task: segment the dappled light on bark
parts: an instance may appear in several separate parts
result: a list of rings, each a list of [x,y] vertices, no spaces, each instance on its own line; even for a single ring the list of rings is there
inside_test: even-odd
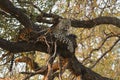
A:
[[[104,8],[99,8],[102,10],[98,16],[97,15],[97,14],[92,11],[98,7],[102,7],[97,2],[97,0],[85,2],[87,1],[84,1],[82,5],[81,3],[83,2],[79,1],[73,3],[77,6],[73,6],[72,0],[64,2],[67,7],[61,5],[58,1],[49,1],[51,2],[45,4],[47,4],[48,9],[43,5],[40,5],[43,7],[39,7],[34,1],[24,1],[16,0],[16,2],[8,0],[0,0],[0,16],[5,17],[5,21],[0,18],[1,22],[0,26],[4,26],[0,28],[1,32],[0,41],[0,45],[1,51],[0,55],[1,66],[5,67],[9,67],[8,70],[9,76],[13,77],[14,78],[15,73],[19,74],[16,76],[21,76],[21,79],[25,80],[34,78],[35,79],[38,74],[43,76],[43,80],[55,80],[53,79],[57,78],[60,80],[68,79],[73,80],[73,79],[82,80],[113,80],[112,77],[101,74],[99,74],[93,70],[98,70],[102,68],[97,69],[97,65],[98,65],[102,64],[101,60],[107,60],[107,57],[111,55],[117,55],[118,58],[113,57],[114,60],[118,61],[119,59],[119,54],[120,34],[120,19],[114,16],[103,16],[101,15],[105,13],[103,9],[108,8],[110,7],[107,5],[115,5],[115,2],[110,2],[114,4],[112,4],[108,1],[103,3],[109,3],[104,6]],[[59,7],[63,7],[63,12],[60,17],[60,13],[52,13],[52,8],[53,6],[59,4]],[[25,70],[21,69],[20,73],[14,72],[15,69],[19,63],[24,63],[26,64],[26,68]],[[81,7],[87,8],[88,5],[91,11],[91,12],[87,12],[83,11]],[[116,65],[114,62],[112,66],[114,72]],[[67,74],[66,70],[69,70],[70,74]],[[67,12],[71,12],[71,14],[67,14]],[[43,4],[46,2],[42,1],[41,2]],[[73,10],[72,12],[71,7],[72,5],[73,9]],[[116,76],[119,72],[116,71]],[[63,75],[66,73],[67,77]],[[93,13],[92,17],[90,13]],[[81,19],[77,17],[85,18]],[[17,24],[15,25],[13,27],[13,24]],[[39,57],[38,58],[39,55],[43,55]],[[77,10],[75,14],[75,11],[74,10]],[[13,30],[14,33],[12,33]],[[3,36],[6,35],[6,37]],[[28,8],[28,13],[27,11]],[[41,10],[44,9],[46,10]],[[8,24],[10,25],[5,25]],[[38,54],[36,53],[39,52]],[[47,55],[49,56],[44,56]]]

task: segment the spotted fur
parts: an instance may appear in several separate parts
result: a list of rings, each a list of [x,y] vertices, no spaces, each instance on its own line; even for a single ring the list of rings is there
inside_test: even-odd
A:
[[[74,51],[73,42],[67,37],[65,37],[69,35],[69,32],[68,31],[71,26],[71,21],[68,19],[64,19],[60,20],[60,21],[56,27],[54,28],[52,32],[55,38],[57,38],[59,41],[64,43],[68,45],[68,47],[67,47],[70,52],[73,52]]]

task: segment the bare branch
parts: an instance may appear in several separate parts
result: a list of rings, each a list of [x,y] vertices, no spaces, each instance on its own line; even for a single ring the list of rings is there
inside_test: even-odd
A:
[[[26,14],[21,11],[20,9],[15,7],[10,1],[11,0],[3,0],[5,1],[1,0],[0,1],[0,8],[13,16],[22,24],[27,28],[32,28],[33,26],[33,25],[32,21],[28,18]]]
[[[10,17],[10,15],[5,12],[1,10],[0,9],[0,14],[6,16],[6,17]]]
[[[103,54],[93,65],[89,68],[94,68],[95,67],[98,62],[99,64],[99,62],[107,53],[111,51],[114,47],[120,40],[119,38],[118,41],[117,39],[114,43],[110,48],[110,49],[103,53]]]
[[[116,26],[120,28],[120,19],[119,19],[115,17],[107,17],[103,16],[105,17],[100,17],[90,20],[86,20],[88,21],[84,20],[80,21],[82,20],[73,20],[71,21],[71,25],[76,28],[91,28],[97,25],[106,24],[111,24]]]
[[[0,47],[5,50],[9,51],[13,53],[23,52],[34,51],[36,50],[46,52],[47,48],[47,46],[43,43],[38,43],[42,45],[37,45],[37,46],[33,43],[29,43],[25,41],[13,42],[8,41],[4,39],[0,38]]]
[[[11,42],[4,39],[0,38],[0,48],[7,50],[13,53],[14,54],[20,52],[37,51],[39,51],[47,53],[51,55],[55,52],[56,53],[60,53],[58,54],[64,58],[64,59],[68,59],[68,63],[67,67],[72,73],[78,77],[81,76],[83,80],[110,80],[112,79],[108,79],[94,72],[90,69],[87,68],[80,63],[75,56],[74,52],[72,53],[67,49],[67,45],[63,43],[59,42],[55,43],[57,44],[56,51],[52,49],[53,50],[49,50],[53,52],[49,53],[48,53],[47,49],[48,47],[45,42],[39,41],[37,43],[35,39],[35,41],[33,42],[21,41],[15,42]],[[18,8],[13,5],[10,0],[0,0],[0,8],[14,17],[23,25],[27,28],[33,28],[35,24],[31,21],[27,15]],[[99,17],[92,20],[84,21],[86,20],[80,21],[82,20],[71,20],[72,26],[76,28],[91,28],[97,25],[106,24],[110,24],[114,25],[118,27],[120,27],[120,19],[113,17]],[[53,21],[51,21],[51,24],[54,24],[58,22],[60,17],[61,19],[62,17],[50,13],[50,14],[43,12],[40,9],[39,12],[40,10],[43,18],[44,17],[48,17],[53,18]],[[46,71],[40,71],[39,73],[39,71],[35,73],[31,73],[28,77],[28,78],[36,74],[37,73],[41,74],[45,74]],[[50,23],[49,19],[48,21],[41,18],[39,19],[41,22]],[[76,38],[75,38],[72,40],[74,44],[75,42],[74,49],[77,47],[76,44]],[[53,36],[49,35],[47,35],[47,41],[52,38],[54,38]],[[55,46],[51,45],[53,44],[48,43],[49,46],[50,44],[50,48]],[[55,67],[55,70],[58,70],[59,68],[58,64],[56,69]],[[35,7],[35,8],[39,8],[33,4],[31,5]],[[68,36],[71,39],[74,37]],[[47,70],[48,69],[48,65],[47,68],[43,70]],[[102,56],[106,55],[107,51],[106,53]],[[41,16],[38,16],[38,18],[41,17]],[[38,38],[38,36],[37,35],[36,39]],[[98,47],[101,48],[101,47],[102,46]],[[111,48],[113,48],[112,46]],[[99,63],[99,60],[98,61]]]
[[[89,57],[87,57],[81,62],[83,63],[84,62],[91,57],[92,53],[95,51],[97,51],[101,49],[106,41],[110,38],[113,37],[118,37],[119,39],[120,35],[119,34],[117,35],[110,35],[105,38],[99,47],[96,48],[91,50],[88,56]]]

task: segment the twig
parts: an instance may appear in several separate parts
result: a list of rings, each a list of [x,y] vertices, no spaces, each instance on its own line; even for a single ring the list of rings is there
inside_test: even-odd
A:
[[[59,80],[62,80],[62,62],[60,56],[61,55],[58,55],[58,59],[59,69]]]
[[[14,58],[14,54],[11,54],[11,61],[9,70],[11,73],[13,66]]]
[[[46,65],[45,67],[41,67],[41,69],[35,72],[21,72],[21,74],[28,74],[28,76],[27,76],[22,80],[26,80],[33,76],[37,74],[44,74],[44,73],[47,69]]]
[[[18,0],[19,3],[24,3],[29,4],[35,8],[40,12],[41,12],[42,16],[44,17],[48,17],[57,18],[55,17],[59,18],[63,18],[61,16],[50,13],[46,13],[43,11],[37,6],[31,2],[29,1],[22,1]]]
[[[83,63],[93,55],[91,54],[95,51],[97,51],[101,49],[106,41],[110,38],[113,37],[118,37],[119,39],[120,36],[118,35],[110,35],[106,37],[103,41],[101,45],[97,48],[96,48],[91,51],[90,52],[88,56],[89,57],[87,57],[81,62]]]
[[[10,55],[10,51],[8,51],[5,55],[4,53],[0,59],[1,60],[5,57]]]
[[[48,71],[46,75],[44,76],[45,80],[52,80],[53,76],[52,75],[53,71],[52,66],[55,59],[57,55],[56,53],[57,49],[57,45],[55,40],[54,45],[54,52],[52,56],[50,56],[50,58],[47,63],[48,69]]]
[[[40,41],[38,40],[43,41],[44,41],[48,48],[47,49],[49,55],[51,51],[50,50],[50,45],[49,45],[47,40],[45,36],[43,35],[39,37],[37,41]]]
[[[3,58],[7,59],[4,57],[9,57],[10,55],[10,51],[6,52],[8,53],[2,55],[2,57],[0,57],[0,60],[4,59]],[[0,66],[5,65],[9,62],[10,62],[10,60],[12,59],[8,58],[5,63],[0,65]]]
[[[120,39],[119,39],[117,40],[116,40],[114,44],[110,47],[110,49],[103,53],[103,55],[99,58],[98,59],[94,64],[90,67],[91,69],[95,67],[98,62],[109,52],[113,49],[116,44],[120,41]]]
[[[20,3],[23,3],[31,5],[37,9],[38,9],[38,12],[39,10],[42,14],[42,10],[40,10],[40,8],[32,3],[33,2],[28,1],[24,1],[16,0]]]
[[[11,17],[9,14],[4,11],[0,10],[0,14],[6,16],[7,17]]]
[[[48,48],[47,49],[47,50],[50,55],[51,50],[50,52],[51,48],[50,50],[50,45],[49,45],[47,40],[45,36],[44,38],[45,40],[45,42]]]

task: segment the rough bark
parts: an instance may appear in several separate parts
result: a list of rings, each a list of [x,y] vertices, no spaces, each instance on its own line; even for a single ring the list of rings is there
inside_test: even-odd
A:
[[[85,80],[112,80],[107,78],[106,78],[100,75],[88,68],[82,65],[76,58],[74,53],[70,53],[67,49],[67,45],[59,42],[56,44],[58,45],[57,48],[57,53],[65,59],[68,59],[68,64],[69,62],[68,69],[69,69],[77,76],[82,76],[82,79]],[[13,53],[24,52],[35,51],[39,51],[43,52],[48,53],[47,49],[47,45],[45,43],[41,42],[37,43],[37,44],[33,42],[20,41],[16,42],[11,42],[4,39],[0,38],[0,48],[5,49],[3,50],[7,50]],[[24,13],[18,8],[13,5],[10,1],[11,0],[0,0],[0,8],[6,12],[10,14],[12,14],[10,15],[14,17],[23,25],[25,26],[23,27],[29,28],[33,28],[35,24],[28,18],[30,17],[27,17],[25,13]],[[100,17],[98,18],[94,18],[96,19],[86,21],[76,20],[71,20],[72,26],[78,28],[91,28],[97,25],[104,24],[110,24],[114,25],[118,27],[120,27],[120,19],[113,17]],[[50,15],[48,14],[49,15],[46,14],[48,16],[43,15],[46,17],[50,16],[51,14]],[[54,24],[54,22],[51,22],[51,24]],[[62,18],[58,16],[57,18]],[[53,15],[51,17],[55,18],[53,16]],[[41,21],[41,22],[45,22],[43,21],[45,20]],[[48,37],[52,37],[54,36],[50,36]],[[74,42],[76,43],[75,39]],[[75,46],[74,46],[75,48],[77,47]],[[51,44],[50,46],[52,47]],[[44,13],[42,13],[44,14],[46,13]]]
[[[115,26],[120,28],[120,19],[119,19],[115,17],[109,17],[103,16],[105,17],[100,17],[90,20],[85,21],[87,20],[71,20],[71,24],[73,27],[80,28],[91,28],[97,25],[106,24],[110,24],[115,25]],[[20,21],[20,23],[24,25],[24,27],[28,28],[29,27],[33,27],[34,25],[30,19],[28,19],[30,18],[26,16],[26,14],[21,11],[22,10],[16,7],[8,0],[3,0],[5,1],[1,0],[0,1],[0,8],[8,13],[9,13],[19,21]],[[61,17],[56,15],[44,13],[43,14],[42,18],[43,17],[51,17],[56,19],[57,18],[63,18]],[[49,23],[54,24],[54,20],[53,22],[50,21],[46,22],[45,20],[46,23]],[[40,22],[43,22],[45,21],[43,20],[40,20]],[[38,16],[38,23],[39,21],[39,17],[41,16]]]
[[[88,21],[84,20],[80,21],[82,20],[72,20],[72,26],[76,28],[91,28],[98,25],[105,24],[111,24],[120,28],[120,19],[119,19],[115,17],[111,17],[103,16],[104,17],[100,17],[90,20],[86,20]]]
[[[104,77],[95,72],[88,68],[82,65],[83,64],[79,62],[74,55],[75,54],[70,54],[68,50],[67,50],[63,47],[60,48],[60,50],[59,48],[57,53],[62,53],[61,56],[64,57],[64,60],[68,59],[67,63],[68,61],[68,64],[67,69],[71,69],[69,70],[72,71],[76,76],[80,76],[81,75],[83,80],[112,80],[108,78],[106,78]],[[3,39],[0,39],[0,47],[5,50],[7,50],[12,52],[11,55],[12,53],[23,52],[23,51],[26,52],[36,50],[43,52],[46,52],[47,54],[47,46],[45,44],[41,43],[37,44],[37,47],[36,44],[34,44],[26,42],[10,42]],[[44,74],[43,75],[45,74],[47,70],[46,71],[47,67],[44,71],[40,72],[42,71],[39,72],[39,69],[37,73],[34,74]],[[58,66],[56,67],[57,64],[53,64],[53,66],[55,66],[53,69],[55,70],[55,71],[59,69]],[[61,47],[62,46],[65,44],[61,44],[61,45],[59,43],[58,49],[60,45]],[[31,76],[35,75],[33,74],[31,74]],[[43,68],[41,69],[43,70]]]

